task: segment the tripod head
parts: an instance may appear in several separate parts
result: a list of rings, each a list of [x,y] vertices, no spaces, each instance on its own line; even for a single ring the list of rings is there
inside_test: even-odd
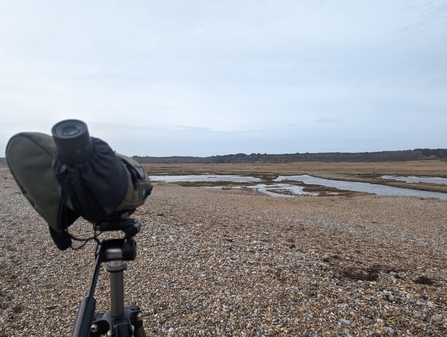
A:
[[[126,261],[135,260],[136,254],[136,244],[133,238],[140,230],[143,225],[134,219],[123,219],[119,218],[117,219],[113,218],[106,221],[99,222],[94,225],[95,230],[102,232],[111,231],[121,231],[125,233],[124,239],[116,239],[102,240],[97,247],[96,255],[101,257],[101,262],[107,262],[115,260],[119,260]]]
[[[130,218],[124,218],[119,217],[115,218],[110,218],[104,221],[98,222],[94,224],[94,229],[101,232],[114,231],[121,231],[126,234],[126,238],[130,238],[136,235],[141,229],[142,225],[137,220]]]

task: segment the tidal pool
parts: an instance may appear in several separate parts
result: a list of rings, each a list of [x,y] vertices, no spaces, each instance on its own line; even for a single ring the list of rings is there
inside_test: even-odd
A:
[[[311,185],[317,185],[350,191],[367,193],[379,195],[396,196],[413,196],[427,198],[434,198],[447,200],[447,193],[425,191],[394,187],[383,185],[358,182],[343,181],[319,178],[307,175],[285,176],[280,176],[274,179],[272,183],[261,183],[261,179],[249,176],[227,175],[206,174],[204,175],[183,175],[171,176],[167,175],[151,176],[151,180],[155,182],[215,182],[217,188],[219,182],[250,183],[243,187],[257,190],[268,195],[278,197],[285,197],[307,195],[318,195],[318,193],[311,193],[303,191],[303,188],[292,183],[284,182],[287,181],[296,181]],[[237,186],[233,188],[242,188],[242,186]]]

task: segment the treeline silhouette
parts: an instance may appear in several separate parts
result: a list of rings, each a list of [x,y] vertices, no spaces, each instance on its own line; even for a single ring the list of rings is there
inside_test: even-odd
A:
[[[257,153],[247,154],[241,153],[225,155],[219,155],[207,157],[181,156],[158,157],[146,156],[134,156],[133,158],[140,163],[146,164],[155,163],[163,164],[186,163],[253,163],[257,162],[274,163],[307,162],[373,162],[396,161],[428,160],[437,159],[447,161],[447,149],[413,149],[415,150],[392,151],[372,152],[350,153],[337,152],[325,153],[306,153],[284,154],[263,154]],[[0,157],[0,164],[7,164],[5,157]]]
[[[147,156],[145,157],[137,156],[132,157],[140,163],[145,164],[155,163],[162,164],[189,163],[253,163],[257,162],[274,163],[307,162],[373,162],[396,161],[405,161],[422,160],[439,159],[447,161],[447,149],[413,149],[415,150],[391,151],[373,152],[351,153],[334,152],[332,153],[306,153],[284,154],[263,154],[257,153],[247,154],[241,153],[225,155],[219,155],[207,157],[180,156],[160,157],[153,157]]]

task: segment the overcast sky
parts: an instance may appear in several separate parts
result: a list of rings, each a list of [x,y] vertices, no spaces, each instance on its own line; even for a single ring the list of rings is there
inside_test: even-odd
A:
[[[128,155],[155,156],[185,155],[202,156],[236,153],[358,152],[423,148],[447,148],[447,1],[400,0],[350,1],[251,0],[131,1],[0,1],[0,156],[4,156],[4,150],[10,136],[22,131],[37,131],[49,134],[54,123],[67,118],[81,119],[89,125],[90,135],[105,140],[114,150]]]

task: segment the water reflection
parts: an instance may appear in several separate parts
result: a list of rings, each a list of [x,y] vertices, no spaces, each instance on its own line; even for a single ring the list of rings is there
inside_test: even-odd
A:
[[[284,182],[287,181],[295,181],[311,185],[316,185],[334,188],[343,190],[390,196],[413,196],[427,198],[435,198],[447,200],[447,193],[433,192],[393,187],[384,185],[356,182],[334,180],[319,178],[307,175],[284,176],[280,176],[271,183],[260,183],[262,179],[248,176],[207,174],[208,175],[191,175],[171,176],[167,175],[150,177],[152,181],[175,182],[215,182],[217,186],[219,182],[254,183],[243,187],[257,190],[267,195],[285,197],[307,195],[318,195],[318,193],[311,193],[303,191],[302,187],[292,183]],[[242,188],[240,186],[233,188]]]

